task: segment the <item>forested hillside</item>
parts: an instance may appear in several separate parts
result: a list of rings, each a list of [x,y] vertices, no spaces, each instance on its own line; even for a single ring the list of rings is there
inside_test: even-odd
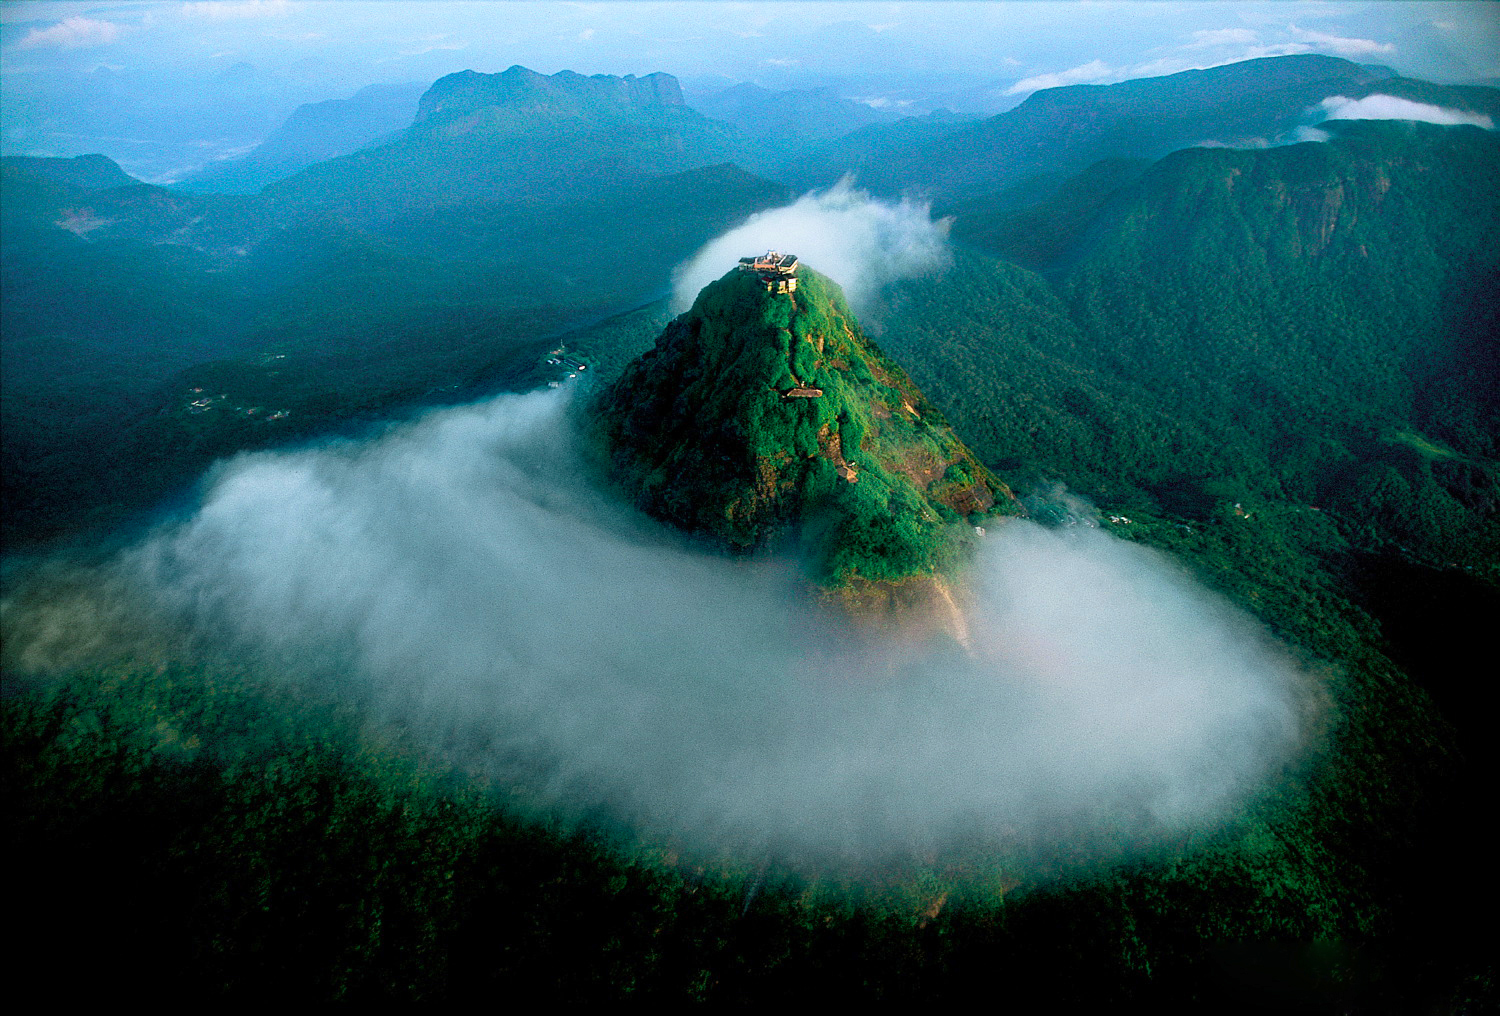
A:
[[[632,362],[590,409],[606,469],[634,500],[657,517],[737,553],[764,548],[776,540],[804,545],[813,578],[827,587],[847,589],[859,581],[893,583],[955,572],[972,551],[971,525],[1018,510],[1008,490],[993,480],[899,367],[865,337],[836,284],[801,265],[793,292],[772,293],[757,276],[736,270],[703,290],[691,310],[671,323],[652,350]]]
[[[1396,545],[1430,565],[1460,566],[1494,576],[1497,546],[1497,373],[1495,300],[1497,220],[1488,200],[1498,182],[1497,144],[1491,131],[1396,123],[1349,124],[1335,141],[1256,151],[1193,149],[1174,154],[1116,192],[1077,235],[1049,283],[1014,266],[962,258],[951,288],[908,285],[888,342],[947,410],[990,463],[1058,475],[1120,510],[1202,517],[1253,497],[1280,504],[1284,511],[1331,513],[1365,547]]]

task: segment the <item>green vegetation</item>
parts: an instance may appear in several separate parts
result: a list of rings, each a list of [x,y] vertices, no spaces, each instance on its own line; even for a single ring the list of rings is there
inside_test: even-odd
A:
[[[794,294],[770,294],[755,276],[735,271],[703,290],[691,310],[666,328],[654,349],[635,360],[589,409],[612,477],[649,513],[737,552],[792,538],[807,547],[813,578],[831,587],[859,580],[890,582],[952,570],[962,559],[972,536],[966,522],[1010,501],[901,370],[864,336],[835,284],[803,266]]]
[[[1158,516],[1279,531],[1275,539],[1314,559],[1337,552],[1323,534],[1373,554],[1396,548],[1431,567],[1464,567],[1496,578],[1500,552],[1500,402],[1493,280],[1499,272],[1500,227],[1485,198],[1500,182],[1495,138],[1489,132],[1370,122],[1351,126],[1335,142],[1257,151],[1198,149],[1177,153],[1110,198],[1065,259],[1072,266],[1053,281],[975,253],[963,254],[942,287],[908,282],[896,297],[883,339],[986,463],[1019,488],[1059,478],[1113,513],[1134,519]]]

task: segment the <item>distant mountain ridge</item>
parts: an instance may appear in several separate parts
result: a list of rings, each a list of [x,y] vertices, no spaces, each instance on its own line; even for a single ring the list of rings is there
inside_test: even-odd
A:
[[[517,66],[497,75],[466,71],[442,77],[422,96],[414,124],[392,143],[318,164],[269,187],[265,194],[281,206],[323,207],[354,218],[383,218],[395,212],[484,201],[576,199],[639,178],[730,161],[735,151],[734,131],[684,106],[676,79],[662,72],[644,77],[585,76],[568,70],[547,76]]]
[[[611,107],[640,109],[684,106],[680,85],[674,76],[659,71],[643,77],[600,75],[587,76],[567,69],[550,76],[516,65],[496,75],[468,70],[452,73],[436,81],[420,98],[415,123],[422,128],[441,121],[451,121],[496,108],[530,114],[594,115]]]
[[[1458,88],[1402,79],[1337,57],[1298,55],[1247,60],[1206,69],[1104,85],[1071,85],[1037,91],[1014,109],[982,121],[943,132],[908,139],[893,131],[886,140],[868,134],[834,144],[814,158],[823,179],[854,171],[864,185],[885,193],[921,186],[943,203],[993,194],[1033,174],[1050,173],[1060,180],[1104,159],[1158,159],[1176,150],[1205,143],[1265,145],[1309,122],[1309,111],[1331,96],[1355,98],[1381,93],[1467,110],[1488,111],[1500,95],[1481,88]]]

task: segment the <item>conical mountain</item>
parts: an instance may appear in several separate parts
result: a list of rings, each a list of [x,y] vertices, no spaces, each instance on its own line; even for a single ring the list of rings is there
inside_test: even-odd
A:
[[[790,543],[803,550],[811,578],[827,589],[864,593],[872,584],[891,585],[952,573],[964,562],[976,539],[974,526],[989,514],[1015,513],[1015,498],[978,461],[901,369],[864,334],[835,282],[801,265],[789,293],[786,278],[768,280],[759,272],[736,269],[703,289],[692,308],[669,324],[652,349],[637,359],[595,400],[593,422],[613,477],[647,513],[734,552]]]

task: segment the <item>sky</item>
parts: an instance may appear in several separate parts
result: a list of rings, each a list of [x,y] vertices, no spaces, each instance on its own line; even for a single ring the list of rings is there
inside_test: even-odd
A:
[[[1271,55],[1321,53],[1392,66],[1403,74],[1448,83],[1500,78],[1500,5],[1492,3],[1157,3],[1123,2],[1029,3],[539,3],[322,0],[211,0],[207,2],[11,3],[0,6],[0,80],[5,154],[133,153],[143,167],[154,145],[161,159],[218,158],[256,144],[302,102],[345,97],[371,83],[424,82],[464,68],[495,73],[517,63],[548,74],[562,69],[624,75],[665,71],[681,78],[688,97],[747,80],[771,88],[826,86],[882,109],[920,113],[939,107],[988,116],[1014,105],[1035,89],[1070,83],[1110,82]]]

